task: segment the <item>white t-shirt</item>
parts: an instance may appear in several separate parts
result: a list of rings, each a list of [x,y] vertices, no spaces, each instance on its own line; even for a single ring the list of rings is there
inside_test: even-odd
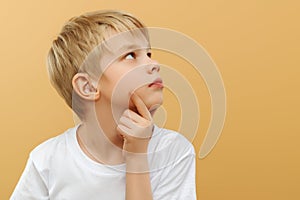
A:
[[[97,163],[85,155],[78,144],[76,137],[76,131],[79,125],[69,129],[62,134],[48,140],[36,147],[30,154],[27,164],[21,177],[10,199],[11,200],[111,200],[125,200],[126,181],[126,165],[124,164],[110,166]],[[174,131],[157,127],[155,124],[153,134],[148,146],[150,175],[151,185],[154,200],[196,200],[195,181],[195,154],[193,146],[185,137]]]

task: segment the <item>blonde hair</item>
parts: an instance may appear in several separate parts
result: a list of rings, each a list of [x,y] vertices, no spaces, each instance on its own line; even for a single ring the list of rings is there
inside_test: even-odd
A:
[[[71,18],[63,27],[57,38],[53,42],[47,57],[47,64],[49,77],[51,83],[58,93],[65,101],[70,108],[74,111],[81,120],[84,118],[84,113],[83,102],[73,90],[72,81],[74,75],[79,72],[80,68],[91,51],[98,45],[105,40],[109,33],[108,32],[112,29],[118,32],[127,31],[139,28],[145,28],[145,26],[137,19],[130,14],[118,11],[97,11],[95,12],[87,13],[80,16]]]

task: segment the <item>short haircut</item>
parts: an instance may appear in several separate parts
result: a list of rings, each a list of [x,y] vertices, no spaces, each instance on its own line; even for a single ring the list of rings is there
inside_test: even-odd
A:
[[[57,38],[53,42],[47,57],[47,64],[49,77],[51,83],[58,93],[65,101],[70,108],[74,111],[81,120],[84,118],[84,109],[82,100],[77,97],[75,99],[76,92],[73,92],[72,80],[74,75],[80,71],[80,68],[90,52],[108,37],[109,37],[109,30],[113,29],[113,30],[118,32],[129,31],[135,29],[145,28],[144,24],[130,14],[120,11],[97,11],[84,14],[80,16],[71,18],[63,27]]]

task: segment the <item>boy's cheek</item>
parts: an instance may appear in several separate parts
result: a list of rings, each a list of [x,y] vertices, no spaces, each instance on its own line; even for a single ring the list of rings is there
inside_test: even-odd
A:
[[[128,106],[130,107],[134,106],[132,102],[130,100],[130,92],[131,94],[134,90],[142,99],[145,92],[146,94],[145,88],[148,88],[148,84],[152,81],[150,79],[148,80],[143,79],[140,77],[138,77],[138,78],[134,76],[133,77],[127,76],[129,77],[123,77],[122,80],[117,83],[112,89],[112,102],[118,103],[117,102],[121,103],[122,102],[127,104],[124,106]]]

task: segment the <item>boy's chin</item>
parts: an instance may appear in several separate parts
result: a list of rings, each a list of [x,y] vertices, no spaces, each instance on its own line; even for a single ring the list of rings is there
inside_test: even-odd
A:
[[[144,99],[143,99],[149,111],[154,110],[155,110],[162,105],[163,101],[163,97],[161,94],[160,96],[156,96],[148,97]]]
[[[149,107],[148,108],[149,112],[153,115],[158,108],[162,105],[162,101],[161,103],[154,104]]]
[[[147,107],[151,115],[153,116],[153,115],[156,111],[162,104],[162,102],[157,103],[153,104],[155,103],[146,103],[146,107]],[[129,109],[139,114],[137,108],[131,104],[129,107]]]

